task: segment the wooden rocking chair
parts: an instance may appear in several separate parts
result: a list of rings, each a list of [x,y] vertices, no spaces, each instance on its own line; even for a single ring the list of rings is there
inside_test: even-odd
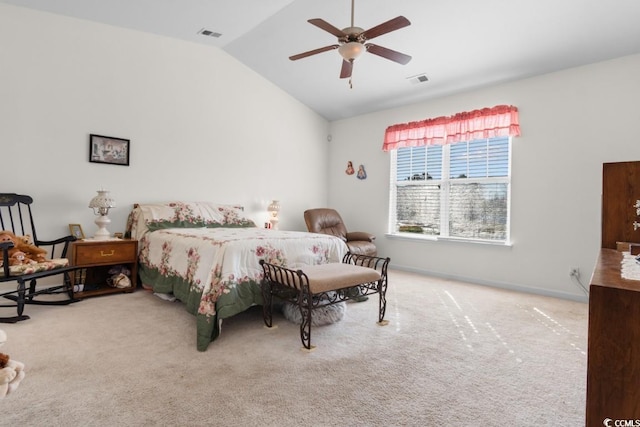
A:
[[[13,241],[0,241],[1,254],[0,279],[0,297],[12,301],[11,303],[0,303],[0,307],[17,307],[17,315],[10,317],[0,317],[0,323],[13,323],[30,318],[23,314],[25,304],[65,305],[79,300],[73,299],[73,291],[69,273],[78,267],[69,266],[69,261],[65,258],[70,243],[77,239],[70,235],[51,241],[43,241],[38,239],[31,210],[33,200],[30,196],[11,193],[0,193],[0,231],[9,231],[18,236],[30,236],[34,246],[47,250],[47,259],[36,262],[27,262],[20,264],[16,262],[11,262],[10,254],[15,245]],[[61,275],[62,283],[42,288],[36,289],[37,279],[56,275]],[[69,298],[60,300],[37,300],[38,295],[66,293]],[[17,282],[16,288],[6,286],[6,282]]]

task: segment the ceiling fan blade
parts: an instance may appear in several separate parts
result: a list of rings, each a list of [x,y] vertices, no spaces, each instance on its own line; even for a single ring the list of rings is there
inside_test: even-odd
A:
[[[369,29],[365,31],[361,34],[366,40],[369,40],[379,36],[405,27],[411,24],[409,20],[403,16],[399,16]]]
[[[289,57],[289,59],[293,61],[311,56],[317,54],[331,50],[337,49],[340,46],[336,44],[337,45],[333,45],[327,46],[309,51],[295,55]]]
[[[411,56],[402,53],[380,46],[373,44],[369,43],[364,45],[366,46],[368,52],[382,57],[401,64],[404,65],[408,63],[412,58]]]
[[[320,18],[312,19],[308,20],[308,22],[315,26],[328,32],[339,38],[347,36],[343,31],[337,28]]]
[[[353,68],[353,61],[348,61],[343,59],[342,64],[342,66],[340,76],[341,79],[351,77]]]

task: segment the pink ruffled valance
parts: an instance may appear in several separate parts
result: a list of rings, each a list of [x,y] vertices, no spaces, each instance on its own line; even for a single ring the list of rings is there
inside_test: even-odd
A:
[[[386,130],[383,146],[383,151],[393,150],[404,147],[444,144],[503,136],[520,136],[518,110],[516,106],[500,105],[495,107],[459,113],[452,116],[444,116],[426,120],[389,126]]]

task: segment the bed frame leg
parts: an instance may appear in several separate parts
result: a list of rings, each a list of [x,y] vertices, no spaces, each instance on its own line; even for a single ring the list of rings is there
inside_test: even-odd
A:
[[[264,279],[262,284],[263,304],[263,318],[264,322],[267,327],[271,328],[273,323],[272,320],[272,300],[271,283],[268,279]]]
[[[379,302],[379,319],[378,323],[383,324],[384,322],[384,318],[386,311],[386,296],[387,284],[386,277],[382,277],[378,282]]]
[[[302,343],[305,349],[309,350],[313,349],[310,343],[311,337],[311,313],[312,309],[311,304],[312,304],[310,296],[306,295],[302,291],[298,293],[298,305],[301,313],[302,321],[300,325],[300,335]]]

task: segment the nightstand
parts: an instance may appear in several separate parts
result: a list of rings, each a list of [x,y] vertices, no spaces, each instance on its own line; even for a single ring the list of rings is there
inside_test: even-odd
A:
[[[137,240],[127,239],[99,240],[86,239],[72,242],[70,261],[72,265],[82,267],[70,275],[74,290],[72,294],[72,298],[83,298],[121,292],[133,292],[137,284]],[[118,265],[126,266],[130,271],[129,278],[132,286],[125,288],[120,288],[109,286],[107,280],[111,276],[108,272],[111,268]],[[81,284],[83,288],[82,291],[75,291]]]

